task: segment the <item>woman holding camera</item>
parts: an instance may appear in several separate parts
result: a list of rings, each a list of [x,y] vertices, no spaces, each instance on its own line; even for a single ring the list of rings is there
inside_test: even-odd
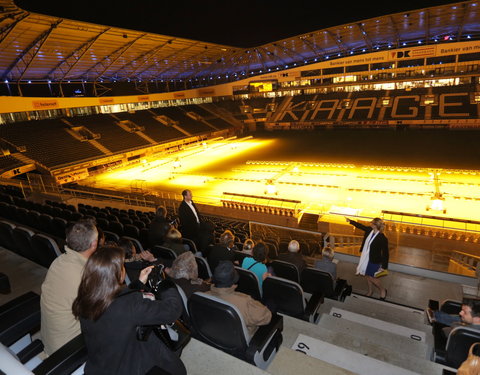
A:
[[[122,249],[117,247],[101,247],[90,257],[85,266],[77,297],[73,303],[72,310],[75,317],[80,320],[81,328],[88,351],[88,358],[85,368],[85,374],[144,374],[154,368],[160,368],[171,374],[186,375],[186,369],[178,356],[166,347],[164,343],[152,333],[145,342],[137,340],[137,327],[142,326],[168,324],[174,322],[182,312],[182,303],[174,284],[167,280],[162,283],[161,300],[155,300],[153,295],[124,287],[125,272],[124,263],[125,256]],[[141,271],[139,279],[144,285],[153,267],[148,267]]]

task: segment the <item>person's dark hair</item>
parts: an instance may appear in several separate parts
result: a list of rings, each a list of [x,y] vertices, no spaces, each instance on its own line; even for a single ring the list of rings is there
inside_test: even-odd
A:
[[[156,217],[161,218],[165,218],[167,213],[167,209],[163,206],[158,206],[156,212]]]
[[[80,220],[67,228],[66,233],[66,245],[71,249],[78,252],[82,252],[89,249],[92,245],[92,244],[98,240],[98,230],[96,226],[92,221],[88,220]]]
[[[182,191],[182,196],[185,197],[188,193],[190,190],[188,189],[186,189]]]
[[[82,318],[97,321],[105,311],[122,288],[123,276],[124,251],[119,247],[102,247],[90,256],[85,266],[80,284],[78,290],[78,294],[72,305],[72,310],[73,314],[77,319]]]
[[[265,243],[263,242],[258,242],[253,248],[252,253],[254,260],[260,262],[264,262],[267,260],[268,256],[268,249]]]
[[[106,242],[106,238],[104,233],[102,229],[100,227],[96,226],[97,231],[98,233],[97,246],[100,247],[104,246]]]
[[[472,312],[472,314],[471,312],[472,317],[480,317],[480,301],[476,300],[468,300],[466,304],[467,305],[471,308]]]
[[[135,249],[133,242],[130,240],[125,238],[121,238],[118,244],[118,247],[122,248],[125,254],[125,259],[129,259],[132,257],[133,257]]]

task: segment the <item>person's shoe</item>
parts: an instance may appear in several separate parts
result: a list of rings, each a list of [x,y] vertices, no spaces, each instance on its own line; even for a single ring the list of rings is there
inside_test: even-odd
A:
[[[435,317],[434,312],[431,308],[427,308],[425,311],[427,318],[429,322],[429,324],[434,324],[432,323],[436,321]]]
[[[385,301],[386,299],[387,293],[387,289],[385,289],[385,296],[384,297],[380,297],[380,300]]]

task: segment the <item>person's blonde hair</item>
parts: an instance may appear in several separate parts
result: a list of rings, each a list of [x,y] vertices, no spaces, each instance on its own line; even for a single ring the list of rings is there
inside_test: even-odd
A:
[[[251,239],[246,239],[243,245],[242,251],[251,251],[255,245],[254,241]]]
[[[167,240],[168,239],[177,240],[182,238],[182,236],[180,232],[175,228],[170,228],[166,235]]]
[[[372,224],[381,232],[383,232],[384,228],[385,228],[385,224],[383,220],[382,219],[377,217],[372,220],[371,223]]]

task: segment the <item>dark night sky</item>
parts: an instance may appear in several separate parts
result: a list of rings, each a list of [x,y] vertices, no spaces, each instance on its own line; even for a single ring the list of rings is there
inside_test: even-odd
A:
[[[401,1],[384,0],[378,1],[356,1],[354,6],[348,5],[346,1],[315,1],[297,0],[286,2],[279,0],[247,0],[234,2],[227,0],[201,0],[191,1],[173,0],[169,1],[155,0],[90,0],[72,1],[44,0],[15,0],[16,4],[24,9],[40,13],[100,24],[119,27],[241,47],[252,47],[324,28],[384,15],[455,2],[442,0],[418,1],[407,0]]]

